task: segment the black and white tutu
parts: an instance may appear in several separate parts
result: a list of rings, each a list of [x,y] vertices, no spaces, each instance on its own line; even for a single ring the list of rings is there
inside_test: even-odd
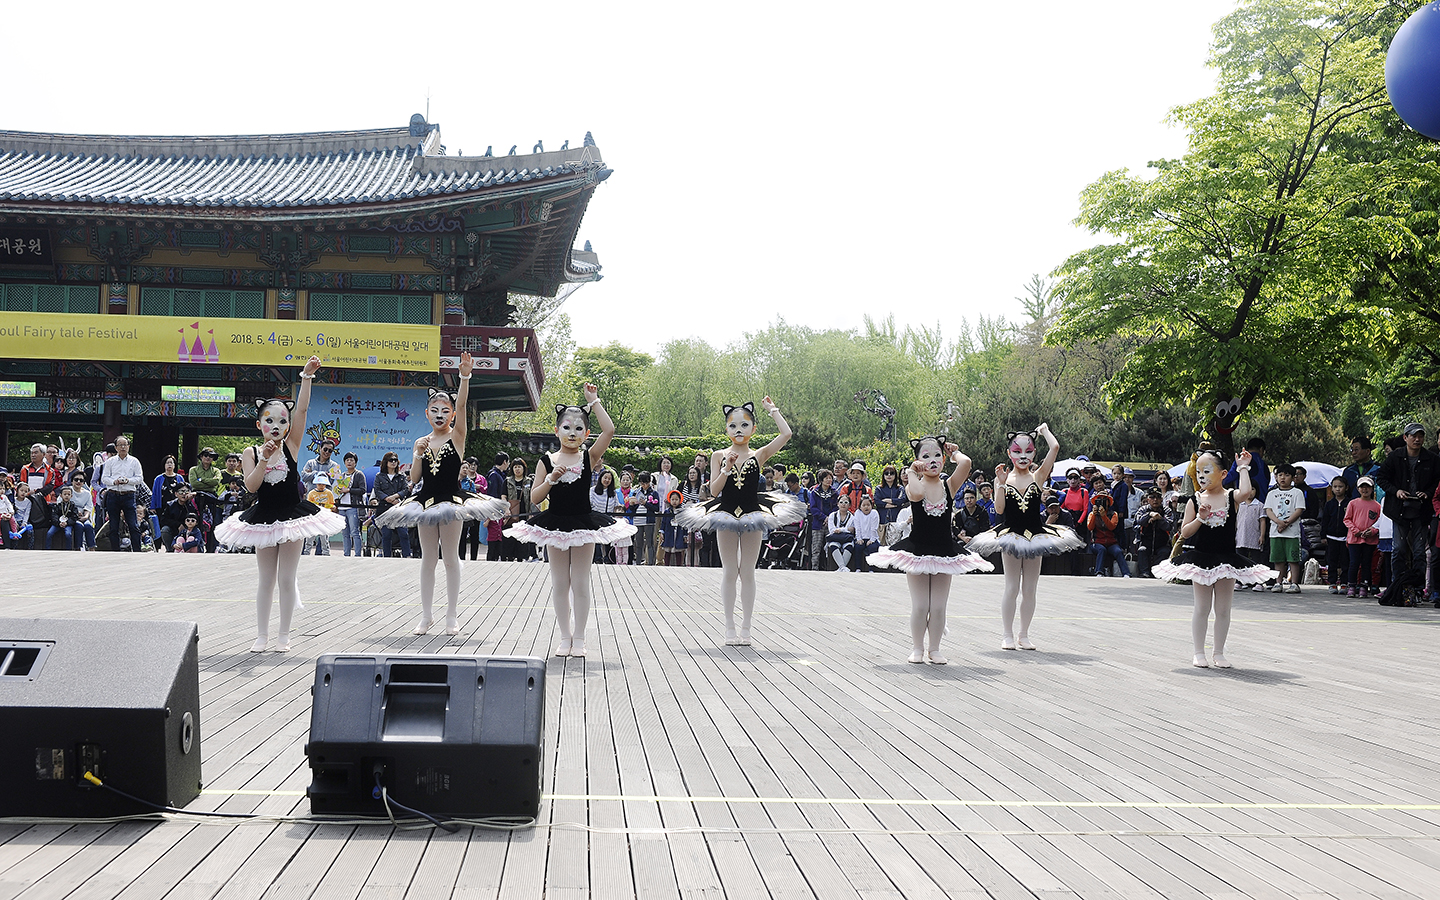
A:
[[[1182,551],[1175,559],[1162,561],[1153,567],[1152,571],[1156,579],[1170,581],[1186,580],[1203,585],[1212,585],[1226,578],[1234,579],[1237,584],[1253,585],[1269,581],[1277,576],[1277,572],[1236,552],[1235,536],[1236,528],[1234,490],[1227,490],[1225,506],[1202,506],[1197,498],[1189,501],[1201,526],[1190,539],[1182,544]]]
[[[1031,481],[1023,493],[1007,483],[1004,487],[1005,501],[1002,523],[978,535],[967,544],[967,550],[983,556],[999,552],[1024,559],[1060,554],[1086,547],[1085,543],[1072,528],[1062,525],[1052,525],[1044,522],[1044,510],[1039,485]]]
[[[727,480],[719,496],[706,501],[686,503],[675,515],[675,524],[691,532],[710,531],[753,532],[772,530],[801,521],[809,515],[808,505],[792,495],[759,491],[760,464],[752,455]]]
[[[1156,579],[1168,581],[1188,581],[1205,585],[1212,585],[1223,579],[1230,578],[1235,580],[1237,584],[1253,585],[1267,582],[1276,578],[1277,572],[1269,567],[1237,554],[1206,554],[1195,551],[1185,551],[1174,560],[1165,560],[1155,565],[1152,570]]]
[[[914,553],[897,545],[877,551],[867,558],[871,567],[886,567],[898,569],[909,574],[941,574],[956,575],[974,572],[994,572],[994,566],[977,554],[964,552],[954,556],[938,556]]]
[[[550,488],[548,509],[533,514],[526,520],[518,522],[502,532],[505,537],[546,547],[569,549],[589,544],[609,544],[635,534],[637,529],[631,523],[591,509],[589,499],[590,463],[588,450],[582,450],[582,472],[570,471],[560,477],[559,482]],[[547,456],[541,456],[536,468],[536,478],[548,477],[553,465]]]
[[[215,538],[219,544],[260,549],[309,538],[327,538],[344,530],[346,523],[344,518],[299,496],[299,483],[294,463],[287,445],[282,444],[284,461],[267,467],[254,504],[247,509],[235,513],[215,527]]]
[[[919,500],[910,500],[910,534],[870,555],[869,564],[873,567],[885,567],[898,569],[909,574],[933,575],[937,574],[956,575],[972,572],[990,572],[995,569],[990,562],[960,546],[954,537],[951,526],[952,497],[947,482],[943,499],[932,504]]]
[[[801,521],[810,513],[805,503],[787,496],[764,492],[757,495],[760,508],[755,510],[727,509],[721,506],[723,496],[703,502],[692,502],[681,507],[675,514],[675,524],[689,531],[725,531],[744,532],[772,530]]]
[[[376,525],[383,527],[410,527],[424,525],[440,525],[455,521],[473,521],[480,522],[504,517],[509,511],[509,504],[504,499],[460,491],[455,499],[432,500],[428,505],[418,497],[413,497],[393,506],[376,518]]]

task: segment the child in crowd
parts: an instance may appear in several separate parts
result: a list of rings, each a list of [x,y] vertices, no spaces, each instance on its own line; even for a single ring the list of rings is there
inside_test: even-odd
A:
[[[175,539],[171,548],[172,552],[179,553],[203,553],[205,546],[205,535],[199,524],[198,514],[191,512],[186,514],[182,526]]]
[[[1302,570],[1300,555],[1301,520],[1305,510],[1305,493],[1294,486],[1295,468],[1284,462],[1274,467],[1276,486],[1265,498],[1265,513],[1272,525],[1270,544],[1270,561],[1279,573],[1274,592],[1299,593]]]
[[[336,501],[335,495],[331,490],[331,481],[328,475],[322,472],[314,475],[314,488],[306,494],[306,500],[318,507],[334,512]],[[322,535],[307,538],[301,554],[309,553],[313,546],[315,556],[330,555],[329,536]]]
[[[14,523],[14,507],[8,492],[8,478],[0,474],[0,546],[9,549],[11,545],[10,536],[12,532]]]
[[[1265,525],[1269,522],[1264,517],[1264,504],[1257,498],[1253,497],[1243,503],[1237,502],[1236,523],[1236,537],[1237,553],[1258,563],[1265,563],[1266,557],[1263,551]],[[1268,587],[1262,583],[1255,583],[1252,588],[1252,592],[1264,592]]]
[[[1338,475],[1330,481],[1329,497],[1322,508],[1320,518],[1322,534],[1326,543],[1326,560],[1328,572],[1329,594],[1343,593],[1350,583],[1342,574],[1342,570],[1349,571],[1348,527],[1345,521],[1346,509],[1349,499],[1349,485],[1343,476]]]
[[[28,483],[21,481],[16,483],[16,497],[10,530],[7,534],[11,546],[17,549],[31,550],[34,546],[34,528],[31,523],[32,509],[31,489]]]
[[[1372,558],[1379,541],[1379,521],[1381,517],[1381,506],[1375,499],[1375,487],[1373,477],[1366,475],[1357,480],[1358,497],[1348,502],[1343,517],[1343,523],[1347,532],[1346,542],[1349,556],[1347,597],[1377,596],[1378,592],[1372,585]]]
[[[684,495],[679,489],[673,489],[668,492],[667,501],[669,515],[664,516],[661,523],[662,537],[662,546],[664,553],[664,566],[683,566],[686,543],[686,530],[675,522],[674,517],[684,502]]]
[[[880,517],[874,506],[873,499],[867,495],[860,498],[859,505],[859,512],[852,517],[852,530],[855,536],[851,549],[851,565],[855,571],[870,572],[869,556],[880,549],[879,533]]]
[[[73,548],[74,524],[79,513],[74,503],[72,488],[67,484],[62,489],[58,498],[52,506],[50,518],[50,525],[46,534],[46,550],[60,549],[69,550]],[[57,537],[61,539],[57,547]]]

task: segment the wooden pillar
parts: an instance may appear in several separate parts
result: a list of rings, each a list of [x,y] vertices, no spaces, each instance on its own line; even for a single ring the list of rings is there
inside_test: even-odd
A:
[[[181,431],[181,451],[179,455],[181,466],[187,469],[194,465],[198,464],[199,438],[199,427],[192,425],[187,425]]]

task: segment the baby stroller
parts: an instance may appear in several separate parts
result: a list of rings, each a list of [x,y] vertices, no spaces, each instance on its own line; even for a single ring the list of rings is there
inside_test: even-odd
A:
[[[793,531],[791,528],[780,528],[769,533],[763,547],[762,564],[764,568],[794,570],[804,568],[807,559],[808,541],[802,540],[804,529],[798,524]]]

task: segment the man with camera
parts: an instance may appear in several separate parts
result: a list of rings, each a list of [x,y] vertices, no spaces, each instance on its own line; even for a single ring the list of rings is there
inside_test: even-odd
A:
[[[1375,480],[1385,493],[1383,511],[1393,524],[1393,540],[1392,575],[1390,585],[1378,600],[1382,606],[1414,605],[1419,602],[1425,575],[1427,545],[1430,538],[1430,523],[1434,514],[1432,500],[1440,481],[1440,456],[1424,448],[1425,429],[1419,422],[1407,424],[1403,434],[1404,446],[1390,453],[1380,467]]]

